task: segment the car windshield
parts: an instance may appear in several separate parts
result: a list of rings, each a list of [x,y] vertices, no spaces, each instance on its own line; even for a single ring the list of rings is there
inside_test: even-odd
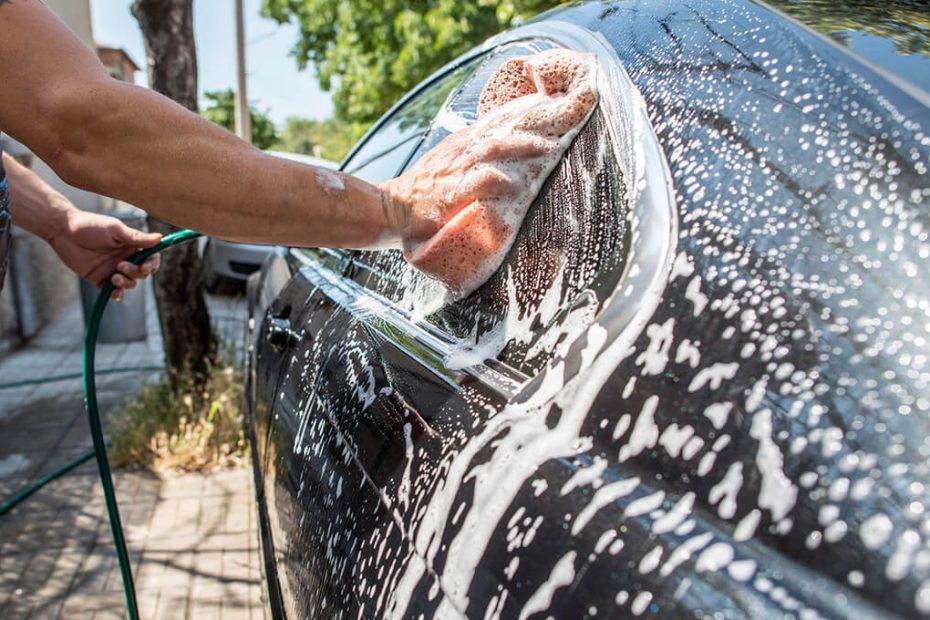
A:
[[[476,62],[469,62],[450,72],[425,88],[421,93],[399,109],[384,123],[373,132],[343,166],[343,171],[373,183],[382,182],[396,175],[430,128],[434,117],[448,96],[470,73]]]

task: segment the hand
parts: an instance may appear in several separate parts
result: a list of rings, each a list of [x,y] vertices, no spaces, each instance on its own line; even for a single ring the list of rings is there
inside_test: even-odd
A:
[[[514,193],[520,180],[512,178],[502,169],[501,161],[536,158],[548,152],[552,147],[545,139],[531,135],[500,136],[493,126],[476,123],[446,137],[400,177],[383,183],[380,187],[393,199],[393,208],[403,210],[402,215],[394,218],[404,228],[400,232],[405,248],[428,239],[442,228],[444,224],[475,200],[509,196]]]
[[[498,267],[514,239],[525,214],[542,185],[592,111],[597,100],[593,84],[594,64],[591,56],[561,49],[508,61],[488,80],[479,101],[477,122],[446,137],[404,174],[380,186],[387,199],[387,219],[399,226],[406,258],[417,268],[443,281],[451,290],[465,295],[483,282]]]
[[[121,299],[124,291],[134,288],[137,282],[156,271],[160,263],[158,255],[150,257],[138,267],[124,260],[140,249],[152,247],[162,239],[159,233],[147,233],[130,228],[116,218],[84,211],[72,207],[68,210],[63,228],[55,233],[48,241],[65,264],[83,278],[100,287],[109,279],[116,289],[111,293],[114,300]]]

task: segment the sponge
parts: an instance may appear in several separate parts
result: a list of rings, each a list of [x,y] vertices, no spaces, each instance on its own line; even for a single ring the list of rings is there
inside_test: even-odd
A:
[[[469,172],[456,188],[458,209],[445,212],[447,219],[428,239],[405,246],[405,257],[418,269],[443,282],[456,297],[464,297],[479,287],[497,270],[513,243],[523,219],[542,186],[592,112],[597,102],[595,86],[596,63],[592,55],[555,48],[532,56],[509,59],[491,76],[480,95],[475,124],[465,130],[492,143],[508,145],[493,152],[483,152],[475,169]],[[469,176],[500,179],[498,191],[485,190],[470,201],[468,188]],[[534,145],[522,150],[519,144]]]

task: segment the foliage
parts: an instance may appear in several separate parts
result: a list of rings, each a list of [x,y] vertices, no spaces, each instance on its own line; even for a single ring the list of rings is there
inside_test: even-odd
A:
[[[768,0],[769,4],[810,27],[846,45],[852,32],[861,32],[893,41],[898,53],[930,56],[930,13],[922,0],[887,0],[879,3],[869,0],[849,0],[839,3],[832,0]]]
[[[231,131],[235,131],[235,99],[234,92],[230,89],[222,91],[205,92],[204,96],[209,102],[208,107],[200,113],[205,118]],[[278,140],[277,131],[272,121],[265,115],[250,106],[251,127],[252,141],[253,145],[262,150],[267,149],[275,145]]]
[[[331,118],[324,120],[316,120],[294,117],[289,117],[281,134],[280,140],[276,148],[284,151],[317,156],[335,162],[340,162],[365,131],[368,125],[363,123],[350,123]]]
[[[243,395],[241,373],[229,354],[226,360],[212,368],[210,376],[202,388],[196,387],[194,376],[186,372],[181,379],[182,389],[175,391],[165,375],[145,385],[135,399],[125,404],[116,411],[110,433],[112,459],[115,465],[144,467],[156,471],[208,471],[217,467],[236,466],[243,462],[247,449],[240,412]]]
[[[386,0],[377,4],[362,0],[263,0],[262,14],[283,23],[294,21],[299,26],[300,36],[293,51],[299,66],[313,65],[322,88],[327,91],[335,88],[333,101],[337,117],[346,121],[368,123],[374,121],[408,90],[441,66],[490,36],[517,24],[542,10],[561,3],[566,0],[518,0],[463,2],[456,0]]]

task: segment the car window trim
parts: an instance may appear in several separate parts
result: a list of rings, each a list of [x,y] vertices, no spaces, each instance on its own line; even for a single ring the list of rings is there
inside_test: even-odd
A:
[[[393,151],[415,140],[418,141],[417,149],[423,137],[428,134],[428,131],[423,131],[419,132],[415,132],[406,138],[370,156],[357,165],[350,170],[346,170],[345,173],[354,175],[358,171],[370,164],[376,160],[389,154]],[[399,169],[392,174],[392,178],[396,176],[399,170],[403,170],[411,155],[408,155]],[[416,151],[416,148],[412,150]]]

